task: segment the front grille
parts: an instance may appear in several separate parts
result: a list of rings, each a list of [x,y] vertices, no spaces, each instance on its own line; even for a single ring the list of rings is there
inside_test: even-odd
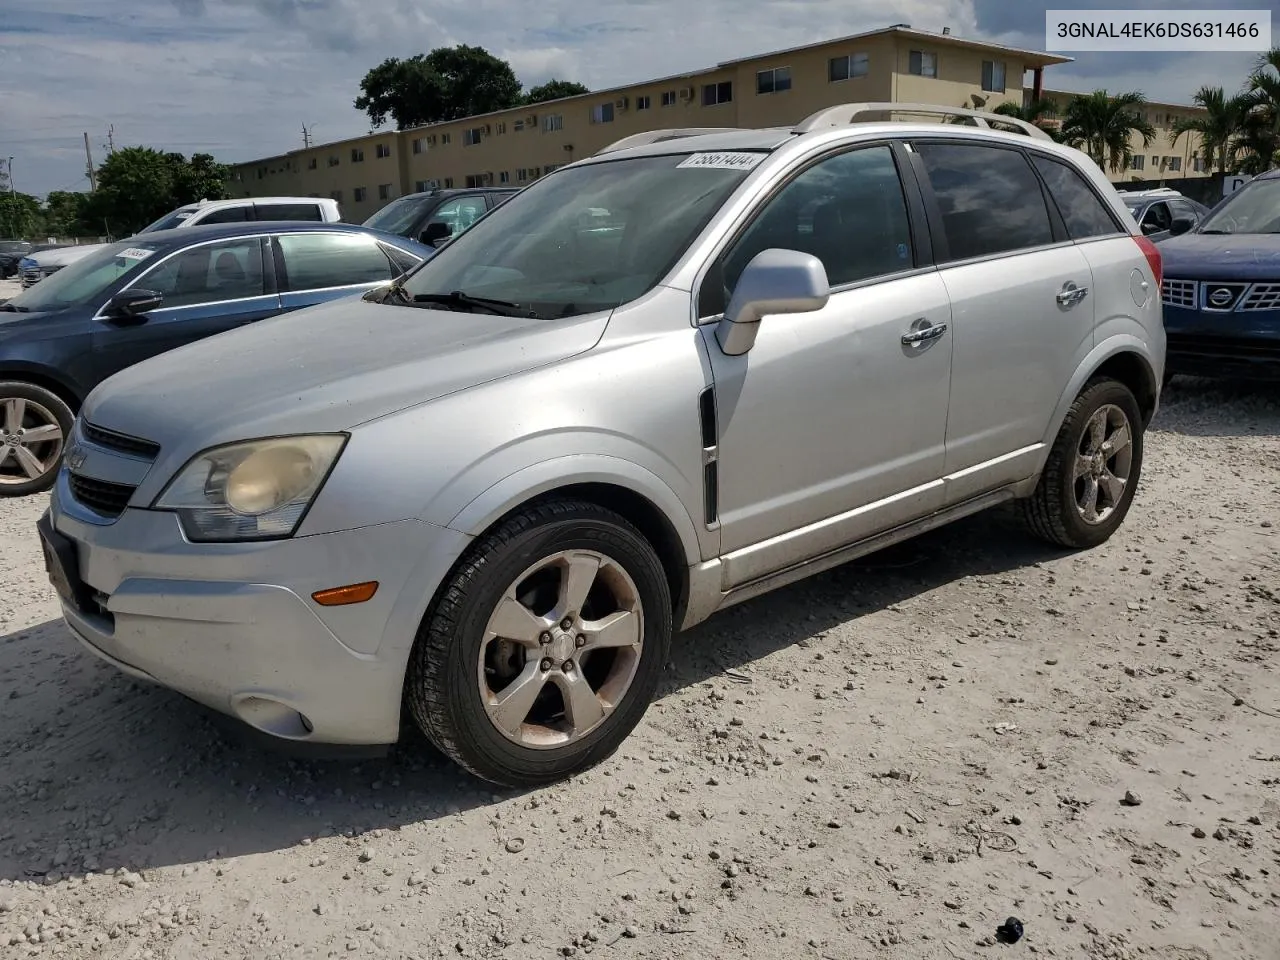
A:
[[[1267,311],[1280,310],[1280,283],[1256,283],[1248,291],[1244,297],[1238,309],[1242,311]]]
[[[95,479],[70,473],[69,483],[72,494],[76,500],[99,515],[113,519],[119,517],[124,510],[136,487],[131,485],[119,484]]]
[[[43,277],[41,271],[33,269],[22,270],[22,278],[23,282],[29,285],[39,282]]]
[[[84,439],[98,446],[137,457],[154,460],[160,452],[160,445],[153,442],[96,426],[83,420],[80,425],[80,430]]]
[[[1162,300],[1165,305],[1192,309],[1196,308],[1197,285],[1196,281],[1164,278],[1162,285]]]

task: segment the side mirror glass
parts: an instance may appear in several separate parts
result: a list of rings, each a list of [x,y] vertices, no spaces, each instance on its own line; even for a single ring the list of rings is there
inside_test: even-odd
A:
[[[1182,216],[1173,219],[1170,229],[1170,233],[1175,236],[1187,233],[1195,227],[1195,218]]]
[[[158,308],[163,302],[163,295],[157,291],[135,288],[122,291],[111,298],[107,307],[108,316],[119,319],[136,319],[147,312]]]
[[[827,304],[830,294],[829,281],[823,264],[816,256],[795,250],[772,248],[759,252],[743,269],[722,318],[717,325],[716,338],[723,352],[732,356],[744,354],[754,345],[761,319],[767,314],[795,314],[820,310]]]
[[[450,226],[442,221],[432,221],[421,231],[420,240],[425,245],[438,246],[451,237]]]

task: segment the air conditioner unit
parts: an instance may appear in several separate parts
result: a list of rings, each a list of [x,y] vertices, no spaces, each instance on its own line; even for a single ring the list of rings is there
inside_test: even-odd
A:
[[[616,110],[626,110],[629,106],[629,98],[625,96],[615,99],[614,105]]]
[[[689,86],[680,88],[679,93],[680,99],[686,101],[692,100],[695,92],[693,86]]]

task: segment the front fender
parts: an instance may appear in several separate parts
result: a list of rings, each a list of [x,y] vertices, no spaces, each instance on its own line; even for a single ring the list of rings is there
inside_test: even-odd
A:
[[[1107,361],[1123,354],[1135,355],[1144,365],[1147,374],[1158,392],[1163,366],[1162,358],[1154,357],[1146,340],[1130,333],[1116,333],[1099,342],[1080,363],[1061,395],[1043,438],[1044,448],[1044,457],[1047,457],[1071,405],[1089,380]]]

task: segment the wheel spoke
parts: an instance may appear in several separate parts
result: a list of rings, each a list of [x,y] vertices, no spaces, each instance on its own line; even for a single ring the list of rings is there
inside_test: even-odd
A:
[[[636,646],[640,643],[640,619],[634,612],[627,610],[619,610],[597,621],[585,622],[583,626],[583,634],[586,639],[586,643],[583,649],[587,650]]]
[[[577,553],[567,555],[562,569],[557,612],[560,617],[580,614],[600,567],[600,558],[587,553]]]
[[[14,454],[29,479],[36,479],[43,475],[46,471],[45,465],[28,449],[21,446],[13,447]]]
[[[604,717],[604,707],[598,696],[580,670],[575,670],[569,673],[559,673],[557,683],[563,695],[567,716],[575,738],[585,733]]]
[[[1110,507],[1118,506],[1125,489],[1126,481],[1118,477],[1109,471],[1105,471],[1098,480],[1098,484],[1106,496]]]
[[[1088,425],[1088,450],[1090,454],[1096,453],[1101,449],[1105,439],[1105,431],[1107,418],[1105,409],[1100,409],[1091,418]]]
[[[1098,507],[1099,485],[1096,479],[1091,476],[1085,479],[1085,489],[1080,501],[1081,510],[1086,521],[1095,522],[1098,518]]]
[[[9,459],[13,451],[10,447],[5,446],[0,448],[0,468],[3,468],[5,464]]]
[[[541,669],[538,659],[530,658],[521,673],[499,694],[490,694],[486,708],[495,725],[512,735],[518,734],[546,680],[546,676]]]
[[[1074,467],[1073,480],[1089,475],[1092,469],[1092,458],[1083,454],[1077,454]]]
[[[21,398],[11,398],[4,401],[4,426],[7,433],[16,434],[18,430],[22,428],[26,410],[26,400]]]
[[[1128,424],[1126,423],[1118,427],[1105,443],[1103,449],[1108,459],[1109,459],[1130,445],[1131,439]]]
[[[499,604],[488,624],[488,635],[515,641],[526,647],[537,648],[540,643],[540,635],[550,627],[550,621],[538,616],[517,600],[513,593],[508,593]]]
[[[21,440],[26,444],[62,439],[63,435],[61,427],[56,424],[46,424],[25,430]]]

